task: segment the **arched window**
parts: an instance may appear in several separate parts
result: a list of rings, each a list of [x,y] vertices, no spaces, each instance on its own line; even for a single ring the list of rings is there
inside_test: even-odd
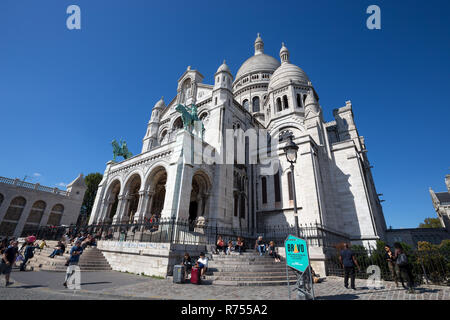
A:
[[[40,200],[34,203],[31,210],[26,222],[29,223],[39,224],[44,213],[45,207],[46,209],[46,204],[45,202]]]
[[[293,182],[292,177],[292,172],[289,171],[287,174],[288,186],[288,188],[289,200],[293,200],[293,196],[292,185]]]
[[[160,137],[160,145],[164,144],[165,143],[167,139],[166,140],[167,136],[167,130],[163,130]]]
[[[274,176],[274,184],[275,198],[275,202],[280,202],[281,200],[280,180],[280,175],[278,171]]]
[[[18,222],[22,214],[24,208],[26,204],[25,198],[21,197],[16,197],[11,201],[3,220],[0,225],[0,234],[4,236],[13,236]]]
[[[297,99],[297,107],[301,108],[302,106],[301,99],[301,95],[299,94],[296,95]]]
[[[4,199],[4,197],[0,192],[0,207]]]
[[[254,97],[252,101],[253,106],[252,108],[253,110],[251,111],[255,112],[259,112],[260,110],[260,101],[259,97]]]
[[[25,198],[21,197],[17,197],[12,200],[8,209],[4,217],[4,220],[8,220],[17,221],[20,219],[21,215],[26,204],[26,202]]]
[[[249,110],[249,102],[246,98],[243,102],[243,105],[244,109]]]
[[[284,109],[288,109],[289,107],[288,103],[288,99],[286,95],[284,95],[283,98],[283,105]]]
[[[183,104],[185,104],[187,99],[190,97],[191,93],[191,78],[190,80],[189,78],[185,80],[182,86],[182,89],[180,102]]]
[[[50,215],[47,224],[48,225],[55,226],[59,226],[61,221],[62,215],[64,211],[64,209],[63,205],[59,204],[58,204],[54,206],[53,207],[50,213]]]
[[[307,96],[305,93],[303,96],[303,104],[304,106],[305,102]]]
[[[245,219],[245,198],[244,194],[241,194],[240,205],[240,213],[239,217],[242,219]]]
[[[262,189],[262,203],[265,204],[267,203],[267,181],[266,177],[262,177],[261,181]]]
[[[173,131],[175,131],[179,130],[183,128],[183,123],[181,117],[178,117],[174,122],[173,127]]]
[[[237,217],[238,215],[238,210],[239,196],[236,192],[234,195],[234,216]]]
[[[276,102],[277,106],[277,110],[278,112],[282,111],[282,106],[281,99],[279,98],[277,98]]]

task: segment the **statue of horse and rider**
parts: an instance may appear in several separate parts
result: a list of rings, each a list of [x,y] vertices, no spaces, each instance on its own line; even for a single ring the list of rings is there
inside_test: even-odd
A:
[[[204,126],[200,119],[199,118],[197,112],[197,107],[195,104],[191,104],[191,106],[185,106],[181,104],[178,104],[175,109],[177,111],[181,114],[181,116],[183,124],[185,130],[191,133],[192,133],[194,129],[198,129],[200,128],[196,128],[195,124],[198,120],[199,121],[201,125],[200,132],[201,137],[203,138]]]
[[[114,156],[113,161],[116,161],[116,157],[118,156],[122,156],[125,160],[133,156],[131,152],[128,150],[126,141],[120,140],[120,144],[114,139],[112,142],[113,150],[113,154]]]

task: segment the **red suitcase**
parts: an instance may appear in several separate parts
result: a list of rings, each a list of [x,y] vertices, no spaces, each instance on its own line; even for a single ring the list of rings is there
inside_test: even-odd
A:
[[[200,284],[201,280],[200,275],[200,269],[196,267],[192,267],[191,272],[191,278],[190,280],[192,284]]]

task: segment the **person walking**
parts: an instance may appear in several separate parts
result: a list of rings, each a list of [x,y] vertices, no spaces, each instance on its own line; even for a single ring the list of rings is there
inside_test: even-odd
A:
[[[34,257],[34,250],[40,247],[38,246],[34,246],[33,243],[28,242],[26,246],[24,252],[24,259],[20,267],[20,271],[25,271],[25,268],[27,263],[30,259]]]
[[[356,278],[355,269],[355,265],[360,271],[360,268],[357,261],[354,253],[349,247],[348,243],[344,243],[344,249],[342,250],[341,251],[339,259],[344,269],[344,284],[345,288],[348,288],[348,282],[349,276],[351,279],[351,289],[356,290],[355,283],[355,276]]]
[[[397,241],[394,245],[394,254],[393,259],[398,267],[399,271],[400,278],[403,286],[409,293],[415,293],[414,288],[414,278],[411,270],[411,266],[408,260],[408,258],[404,250],[402,245]],[[405,281],[407,284],[407,288],[404,284]]]
[[[384,247],[385,251],[385,258],[387,262],[392,278],[394,281],[396,285],[397,288],[398,286],[398,279],[399,269],[394,260],[394,254],[391,249],[389,245],[387,245]]]
[[[10,274],[15,261],[18,254],[18,241],[14,240],[12,240],[9,245],[4,251],[2,256],[2,260],[0,264],[0,274],[4,274],[6,283],[5,284],[6,287],[12,284],[13,283],[9,281],[10,279]]]
[[[83,250],[81,246],[81,241],[77,240],[74,246],[71,248],[70,253],[70,257],[68,260],[66,265],[68,266],[66,273],[65,280],[63,284],[66,288],[67,286],[67,282],[71,275],[73,274],[71,266],[76,265],[78,265],[79,260],[81,253],[82,255]]]

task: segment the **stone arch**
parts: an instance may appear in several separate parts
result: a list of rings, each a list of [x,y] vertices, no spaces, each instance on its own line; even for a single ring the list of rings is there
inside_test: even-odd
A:
[[[192,184],[189,206],[189,221],[191,222],[195,221],[198,217],[208,217],[208,206],[209,196],[211,188],[211,180],[208,174],[202,169],[198,169],[193,175],[191,184]]]
[[[64,213],[64,206],[61,204],[57,204],[53,206],[50,213],[49,218],[47,222],[47,225],[58,226],[60,225],[63,213]]]
[[[142,180],[142,175],[140,171],[134,171],[130,173],[125,181],[123,190],[122,194],[125,204],[123,207],[123,212],[120,212],[122,218],[122,222],[133,222],[135,214],[138,210],[141,196],[141,190],[143,185]]]
[[[253,97],[252,102],[252,112],[259,112],[260,110],[260,98],[258,96],[254,96],[256,97]]]
[[[117,209],[119,201],[119,196],[121,191],[122,183],[120,179],[116,178],[109,184],[104,201],[104,206],[106,206],[105,211],[106,209],[105,215],[106,216],[102,217],[102,222],[111,223],[113,219],[117,212]]]
[[[40,200],[37,200],[33,205],[27,218],[26,224],[25,224],[22,232],[22,236],[26,236],[30,235],[35,232],[35,230],[39,228],[40,223],[44,214],[45,208],[46,210],[47,205],[44,201]]]
[[[9,236],[13,235],[24,209],[27,202],[25,198],[21,196],[17,196],[11,201],[3,220],[0,225],[0,235]]]
[[[172,125],[172,131],[175,132],[181,129],[183,129],[183,122],[181,116],[179,116],[179,117],[175,119]]]
[[[146,197],[148,197],[146,202],[144,202],[144,217],[149,218],[154,215],[156,217],[160,217],[162,212],[164,208],[165,197],[166,193],[167,173],[166,166],[161,163],[157,163],[150,171],[145,181],[145,189]]]

